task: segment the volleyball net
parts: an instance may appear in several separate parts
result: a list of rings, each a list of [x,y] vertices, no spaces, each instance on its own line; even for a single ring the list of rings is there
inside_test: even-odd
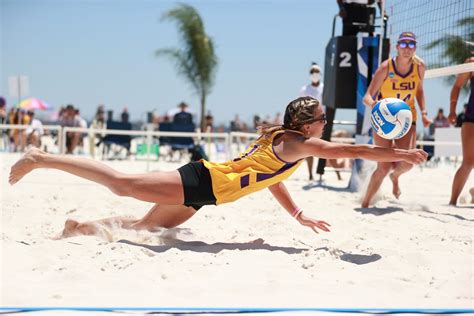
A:
[[[388,0],[386,4],[386,11],[389,16],[387,35],[392,43],[391,54],[396,56],[396,49],[395,44],[400,33],[407,31],[413,32],[417,37],[417,54],[422,57],[427,67],[425,78],[432,78],[456,75],[460,73],[474,71],[474,63],[464,64],[467,58],[473,56],[474,50],[474,0],[418,0],[414,1],[398,0]]]

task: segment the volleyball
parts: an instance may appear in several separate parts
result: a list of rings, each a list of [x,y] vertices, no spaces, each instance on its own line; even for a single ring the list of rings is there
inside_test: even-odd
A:
[[[371,112],[371,117],[370,119],[372,127],[378,135],[385,139],[393,140],[394,139],[398,139],[406,135],[412,124],[412,114],[409,106],[402,100],[395,98],[385,98],[376,103]]]

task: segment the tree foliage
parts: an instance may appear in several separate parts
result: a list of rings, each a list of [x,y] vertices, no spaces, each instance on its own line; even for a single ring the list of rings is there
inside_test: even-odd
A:
[[[457,21],[456,25],[461,31],[461,35],[456,35],[446,34],[427,45],[426,49],[434,49],[440,47],[441,49],[441,57],[447,60],[450,65],[458,65],[464,63],[467,58],[473,56],[474,48],[474,17],[470,16]],[[452,75],[446,79],[446,82],[452,85],[455,79]],[[442,67],[442,64],[435,63],[429,66],[432,68],[437,68]],[[467,92],[467,87],[465,87],[464,91]]]
[[[214,50],[214,44],[212,39],[206,34],[203,21],[196,9],[189,5],[181,4],[175,8],[163,13],[162,20],[169,20],[176,23],[180,37],[180,48],[167,48],[156,50],[156,56],[166,56],[175,62],[177,73],[184,78],[192,87],[195,93],[200,97],[201,113],[201,130],[205,129],[203,125],[204,121],[207,96],[211,93],[217,69],[218,60]]]

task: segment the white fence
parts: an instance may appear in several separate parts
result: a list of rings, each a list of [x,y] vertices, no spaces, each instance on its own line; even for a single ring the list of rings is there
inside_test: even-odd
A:
[[[159,157],[152,157],[151,149],[153,145],[160,146],[160,137],[192,137],[195,143],[201,145],[211,160],[231,159],[236,156],[246,148],[250,142],[258,137],[258,134],[253,133],[235,132],[226,133],[178,132],[156,131],[152,129],[144,130],[121,130],[66,127],[62,127],[58,125],[46,125],[42,128],[50,135],[54,133],[56,137],[55,141],[49,143],[52,147],[56,146],[56,150],[48,150],[58,153],[65,153],[66,143],[66,133],[71,132],[77,132],[85,134],[84,140],[89,142],[89,146],[85,146],[83,153],[87,155],[95,156],[93,149],[95,146],[95,140],[98,140],[97,136],[102,137],[106,135],[127,135],[133,137],[132,140],[136,143],[132,154],[139,155],[138,145],[144,145],[146,149],[144,157],[142,157],[148,161]],[[460,128],[436,129],[435,141],[428,141],[420,140],[416,143],[421,146],[433,146],[435,155],[438,156],[461,156]],[[9,152],[8,139],[3,131],[16,129],[21,130],[27,129],[29,125],[20,125],[0,124],[0,133],[3,137],[0,141],[0,150]],[[334,138],[332,142],[355,143],[355,138]]]

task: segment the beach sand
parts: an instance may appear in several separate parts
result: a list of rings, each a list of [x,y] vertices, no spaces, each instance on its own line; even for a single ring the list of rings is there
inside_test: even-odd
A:
[[[353,193],[346,190],[350,173],[342,173],[344,181],[338,181],[334,172],[326,172],[323,183],[308,181],[306,165],[302,165],[285,183],[293,197],[308,215],[331,223],[331,232],[316,234],[293,219],[282,209],[267,190],[251,195],[231,204],[204,207],[195,216],[178,228],[156,232],[135,232],[117,229],[98,237],[82,236],[59,240],[49,239],[61,231],[67,217],[82,221],[120,215],[143,216],[152,204],[116,196],[105,188],[57,170],[35,170],[13,187],[7,183],[9,168],[20,156],[16,154],[0,154],[1,170],[0,300],[1,306],[188,307],[350,307],[373,308],[474,308],[474,209],[466,187],[460,199],[465,202],[458,207],[447,206],[455,165],[416,167],[400,179],[402,194],[399,201],[392,197],[390,180],[386,179],[377,197],[376,208],[360,209],[361,193]],[[145,172],[145,162],[113,161],[109,165],[125,172]],[[172,170],[180,165],[166,162],[153,162],[152,170]]]

